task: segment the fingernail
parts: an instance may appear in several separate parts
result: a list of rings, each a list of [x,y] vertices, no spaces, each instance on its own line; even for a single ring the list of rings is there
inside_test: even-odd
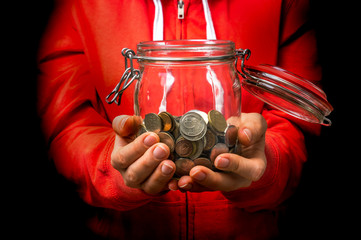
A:
[[[127,121],[130,117],[131,116],[125,115],[121,117],[120,122],[118,126],[119,126],[119,129],[122,129]]]
[[[187,183],[181,186],[179,186],[180,188],[184,189],[188,188],[186,189],[191,189],[192,188],[192,184]]]
[[[251,137],[252,137],[251,131],[248,129],[243,129],[243,133],[245,134],[249,141],[250,143],[252,139]]]
[[[161,168],[162,173],[166,175],[168,175],[172,173],[173,171],[173,167],[170,165],[166,163],[164,163]]]
[[[228,167],[230,162],[229,159],[220,157],[221,158],[217,158],[215,162],[215,166],[219,168],[226,168]]]
[[[151,134],[147,136],[143,141],[145,145],[149,147],[153,145],[158,141],[156,137]]]
[[[203,181],[206,177],[206,174],[205,173],[201,171],[196,171],[198,172],[193,173],[191,177],[199,181]]]
[[[168,155],[168,153],[166,149],[165,149],[160,145],[156,147],[153,152],[154,157],[158,159],[165,159]]]
[[[178,190],[179,189],[178,186],[178,182],[176,181],[172,181],[168,183],[168,186],[169,190],[174,191]]]

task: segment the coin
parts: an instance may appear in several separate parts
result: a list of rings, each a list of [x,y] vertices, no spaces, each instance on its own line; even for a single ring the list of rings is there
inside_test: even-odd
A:
[[[193,152],[194,152],[196,147],[194,142],[192,142],[188,140],[183,137],[179,137],[176,141],[175,148],[175,152],[181,157],[187,157],[191,156]]]
[[[172,131],[175,126],[173,125],[175,125],[175,121],[173,117],[170,113],[166,112],[162,112],[157,115],[161,118],[162,121],[163,131]]]
[[[212,110],[208,112],[208,118],[210,127],[216,131],[216,132],[223,133],[225,130],[227,126],[227,123],[223,115],[219,111],[215,110]]]
[[[180,128],[179,122],[175,121],[175,123],[174,127],[172,131],[172,133],[175,139],[177,139],[180,135],[179,127]]]
[[[175,161],[176,169],[175,173],[179,176],[189,175],[190,170],[195,166],[193,161],[189,159],[185,158],[180,158]]]
[[[139,127],[136,135],[137,137],[141,135],[146,132],[147,132],[147,131],[144,125],[142,123]]]
[[[144,120],[144,124],[147,130],[150,131],[155,132],[157,133],[161,131],[162,127],[162,123],[160,118],[157,114],[153,113],[148,113],[147,115],[146,113]]]
[[[193,160],[197,158],[202,154],[204,147],[204,143],[203,139],[201,139],[199,140],[194,142],[195,144],[195,152],[194,150],[189,158]]]
[[[216,110],[212,110],[207,113],[197,110],[192,110],[181,116],[174,116],[167,112],[162,112],[158,114],[152,113],[146,114],[142,126],[140,126],[137,136],[146,131],[151,131],[155,132],[159,135],[160,141],[168,146],[170,150],[170,154],[169,159],[173,160],[176,164],[176,176],[180,177],[189,174],[190,169],[196,165],[201,165],[209,168],[215,171],[221,171],[213,165],[216,158],[219,154],[231,152],[237,154],[241,151],[237,143],[237,136],[238,130],[236,126],[232,125],[228,125],[222,113]]]
[[[175,146],[174,139],[172,135],[170,133],[166,132],[159,132],[158,135],[160,139],[160,142],[165,143],[169,148],[171,153],[172,151],[173,153]]]
[[[175,121],[178,123],[179,123],[181,116],[173,116]]]
[[[217,143],[212,149],[210,155],[210,159],[213,164],[217,156],[223,153],[227,153],[229,152],[229,148],[225,145],[227,144],[221,143]]]
[[[217,137],[215,133],[209,128],[207,128],[207,131],[204,137],[205,139],[204,151],[208,151],[212,149],[211,148],[217,143]]]
[[[237,127],[233,125],[229,125],[226,130],[225,133],[225,143],[228,147],[232,147],[236,144],[238,135],[238,129]]]
[[[194,161],[193,161],[196,167],[197,166],[199,165],[204,166],[210,169],[212,168],[212,164],[210,160],[211,159],[209,159],[205,157],[201,157],[194,159]]]
[[[193,112],[198,114],[202,117],[206,124],[208,124],[208,117],[207,113],[199,110],[191,110],[187,112]]]
[[[191,141],[196,141],[200,139],[205,135],[206,131],[207,130],[206,125],[203,119],[199,114],[192,112],[188,112],[182,116],[180,120],[180,132],[184,138],[185,138]]]

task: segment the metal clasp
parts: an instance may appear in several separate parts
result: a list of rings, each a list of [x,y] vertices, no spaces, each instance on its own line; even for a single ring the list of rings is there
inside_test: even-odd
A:
[[[141,75],[140,70],[136,69],[134,69],[133,63],[133,59],[136,58],[135,52],[132,50],[127,48],[123,48],[122,51],[122,55],[124,56],[125,60],[125,70],[119,82],[111,93],[106,97],[105,101],[109,104],[113,103],[114,102],[118,105],[120,105],[123,92],[125,91],[135,79],[139,80]],[[129,60],[129,64],[130,66],[128,68],[128,58]]]
[[[248,49],[237,49],[236,52],[235,69],[237,70],[238,74],[239,74],[244,78],[248,78],[245,76],[251,77],[245,70],[245,63],[244,65],[245,60],[248,60],[251,54],[251,51]],[[239,71],[237,66],[238,60],[239,58],[241,61],[241,72]]]

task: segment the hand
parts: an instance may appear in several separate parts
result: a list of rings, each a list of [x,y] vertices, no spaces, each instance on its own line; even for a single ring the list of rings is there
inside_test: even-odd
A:
[[[254,113],[242,113],[240,117],[232,117],[227,120],[230,124],[238,126],[238,140],[241,147],[241,155],[227,153],[221,154],[215,159],[214,166],[225,172],[215,172],[203,166],[197,166],[191,169],[189,176],[184,176],[179,179],[178,186],[181,189],[189,191],[210,191],[214,190],[227,191],[232,191],[243,187],[247,187],[253,182],[259,180],[265,171],[267,163],[265,152],[265,135],[267,127],[267,124],[265,120],[260,114]]]
[[[112,125],[116,135],[115,137],[114,148],[111,155],[111,163],[114,168],[119,171],[123,178],[125,185],[132,188],[138,188],[149,194],[157,194],[165,190],[169,190],[168,185],[175,171],[175,166],[174,162],[170,160],[166,160],[170,152],[169,148],[164,144],[159,142],[159,138],[157,134],[152,132],[148,132],[136,137],[135,136],[142,121],[141,117],[122,115],[114,118]]]

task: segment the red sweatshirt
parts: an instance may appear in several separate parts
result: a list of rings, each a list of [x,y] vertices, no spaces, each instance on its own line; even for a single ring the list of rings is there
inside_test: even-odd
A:
[[[121,54],[122,48],[126,47],[135,50],[137,43],[153,39],[153,25],[155,14],[155,6],[152,0],[103,0],[82,1],[61,0],[57,5],[44,36],[39,53],[39,113],[42,118],[44,133],[50,144],[50,154],[60,174],[77,184],[81,198],[91,205],[105,209],[103,216],[94,217],[89,226],[100,235],[122,239],[268,239],[277,235],[277,210],[281,203],[292,194],[299,181],[303,164],[306,160],[306,150],[301,129],[318,133],[319,127],[293,118],[268,106],[246,92],[242,90],[242,112],[259,112],[267,119],[266,145],[267,169],[262,178],[248,187],[226,193],[220,191],[197,193],[171,191],[160,196],[151,196],[139,190],[126,187],[119,172],[112,168],[110,160],[115,134],[110,126],[113,118],[121,114],[133,115],[133,102],[134,84],[125,91],[120,106],[105,104],[105,98],[118,82],[124,70],[124,59]],[[253,52],[248,64],[266,63],[280,66],[315,82],[320,79],[320,69],[317,64],[314,32],[308,28],[308,1],[254,0],[208,1],[216,38],[234,41],[237,48],[249,48]],[[163,39],[203,39],[207,37],[204,7],[201,0],[184,0],[184,20],[177,19],[177,0],[161,0],[164,22]]]

